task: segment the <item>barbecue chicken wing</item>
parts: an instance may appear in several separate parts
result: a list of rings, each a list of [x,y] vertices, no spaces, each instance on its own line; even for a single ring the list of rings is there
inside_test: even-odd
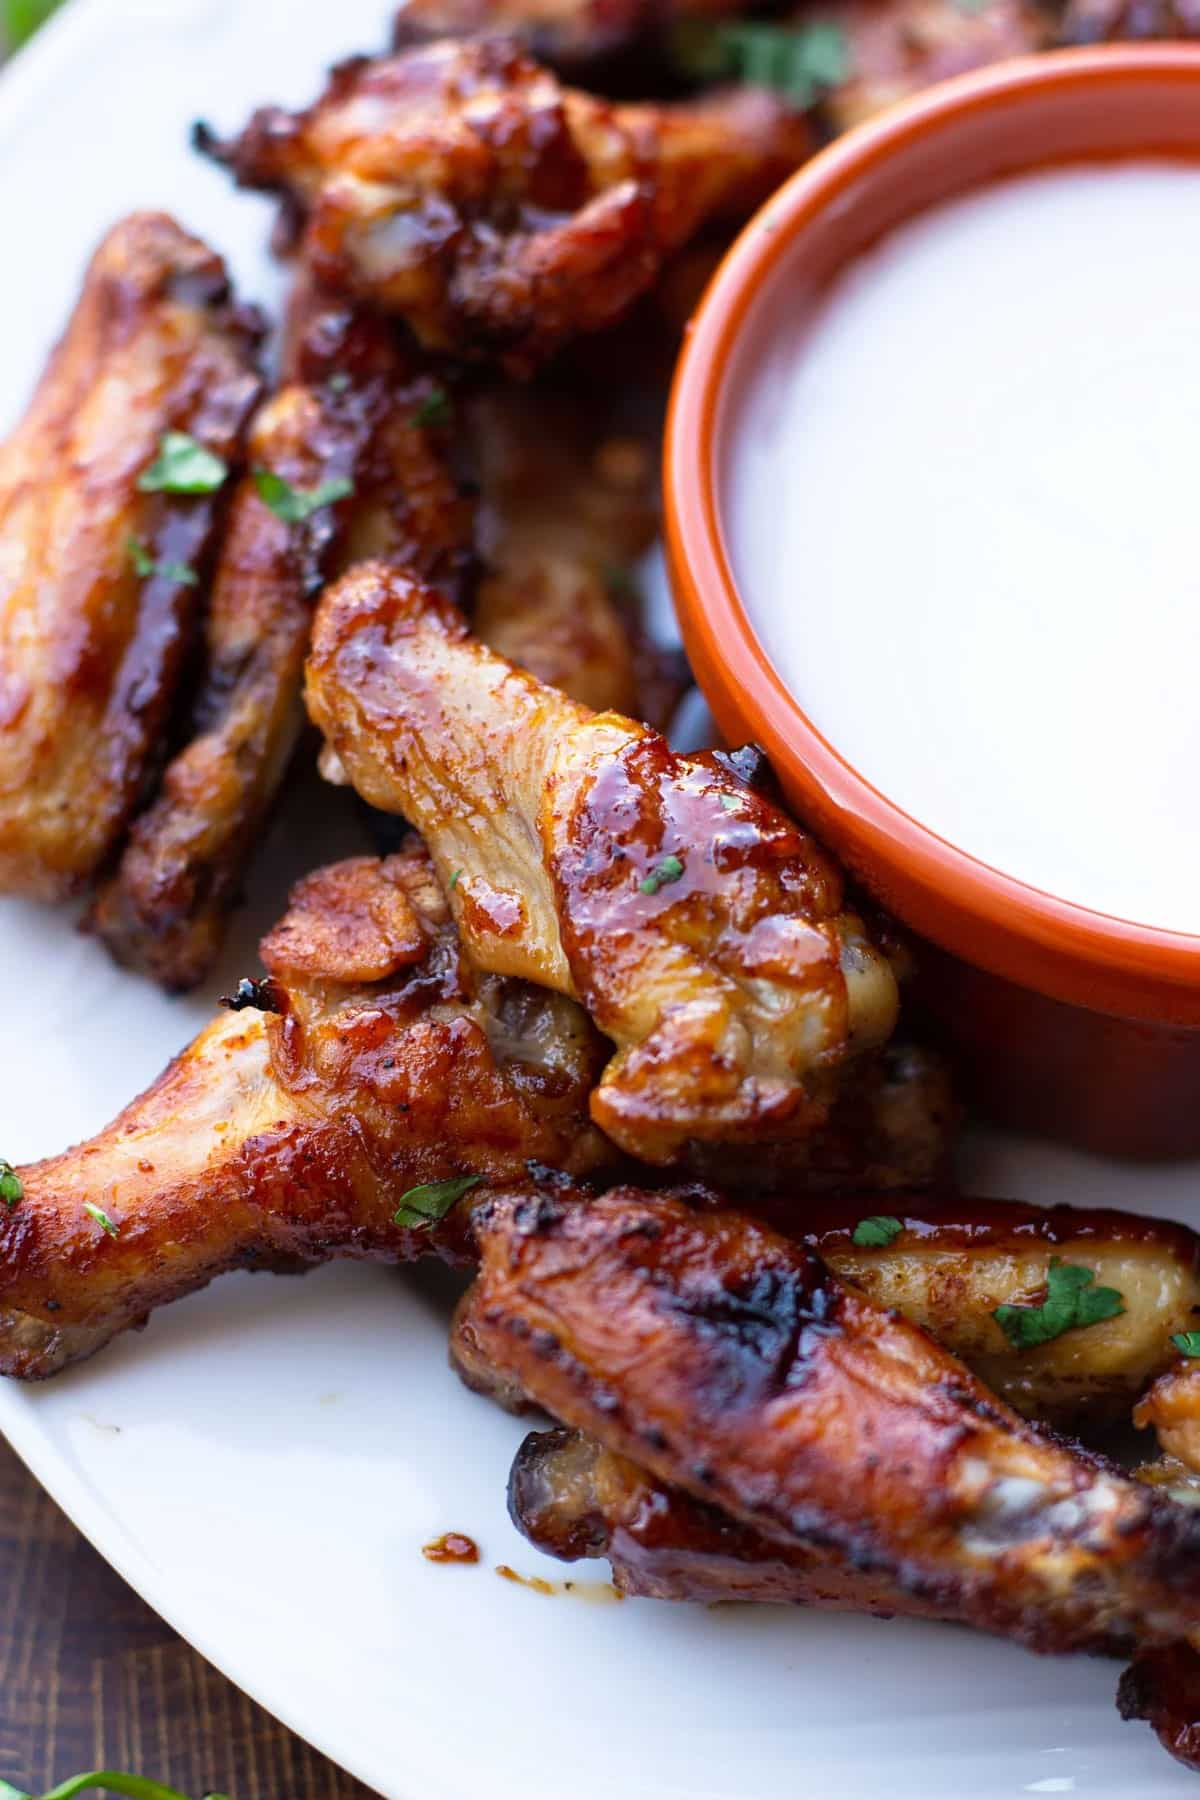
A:
[[[251,470],[236,489],[206,620],[204,676],[193,704],[190,739],[166,768],[159,796],[134,825],[118,867],[98,896],[89,923],[123,964],[146,972],[173,991],[195,987],[210,970],[303,724],[301,685],[314,599],[322,581],[355,554],[392,555],[431,579],[452,582],[465,559],[472,520],[440,453],[440,427],[419,423],[438,390],[430,377],[405,363],[383,323],[330,304],[303,333],[290,359],[296,378],[263,406],[252,425],[248,448]]]
[[[603,437],[581,425],[574,397],[537,388],[505,388],[482,397],[472,409],[470,421],[482,493],[477,544],[487,572],[476,589],[472,628],[488,647],[585,706],[642,716],[633,620],[619,602],[629,566],[653,544],[658,529],[656,463],[650,441],[633,437]]]
[[[22,423],[0,451],[0,889],[48,898],[67,896],[85,884],[112,850],[152,775],[190,639],[214,531],[221,469],[240,455],[243,427],[261,389],[255,367],[258,321],[233,306],[222,260],[162,214],[129,217],[110,232],[92,259],[77,307]],[[146,491],[166,433],[182,434],[211,453],[200,492]]]
[[[747,212],[803,160],[811,148],[808,127],[773,96],[747,88],[679,104],[612,105],[560,84],[507,39],[438,42],[391,58],[353,61],[335,70],[323,96],[305,113],[262,109],[238,138],[223,144],[202,128],[197,141],[230,168],[241,185],[280,193],[304,222],[303,255],[319,279],[403,317],[426,347],[502,357],[512,372],[524,373],[568,339],[607,325],[652,285],[669,256],[713,216]]]
[[[816,20],[841,28],[845,42],[846,78],[823,96],[821,109],[834,131],[843,132],[906,96],[951,77],[1013,57],[1047,48],[1054,40],[1053,14],[1034,0],[983,0],[983,4],[964,6],[956,0],[833,0],[832,4],[806,8],[796,16],[798,24]]]
[[[804,1136],[825,1122],[844,1057],[888,1037],[898,1004],[892,970],[845,907],[838,869],[801,830],[737,778],[729,758],[674,755],[659,735],[616,714],[593,714],[469,639],[458,612],[435,594],[380,564],[355,570],[322,598],[306,677],[309,708],[342,772],[372,806],[402,813],[424,836],[448,893],[468,954],[481,969],[523,977],[579,999],[618,1049],[590,1103],[595,1122],[627,1152],[661,1165],[683,1155],[689,1142]]]
[[[514,1178],[531,1158],[585,1169],[605,1156],[604,1145],[587,1122],[586,1097],[602,1057],[585,1015],[570,1002],[503,979],[476,980],[462,961],[440,891],[422,852],[410,851],[380,862],[365,857],[323,871],[299,885],[288,914],[262,946],[273,982],[244,985],[247,1007],[216,1019],[149,1090],[87,1144],[18,1171],[24,1196],[0,1217],[0,1372],[42,1377],[97,1349],[153,1310],[231,1268],[301,1267],[341,1255],[403,1261],[431,1252],[460,1260],[468,1253],[464,1223],[397,1226],[393,1216],[406,1189],[458,1176]]]
[[[1148,1722],[1169,1754],[1187,1767],[1200,1773],[1200,1654],[1188,1644],[1180,1643],[1144,1652],[1125,1673],[1119,1685],[1117,1703],[1122,1719]]]
[[[1170,1642],[1194,1621],[1200,1585],[1200,1516],[1160,1497],[1096,1459],[1039,1434],[921,1332],[836,1278],[813,1255],[736,1213],[698,1215],[676,1199],[619,1188],[581,1205],[569,1191],[548,1185],[492,1194],[474,1210],[481,1274],[461,1305],[457,1329],[486,1360],[561,1423],[584,1431],[661,1480],[783,1546],[817,1549],[898,1587],[939,1612],[1047,1651]]]
[[[1179,1365],[1172,1338],[1200,1314],[1200,1237],[1181,1225],[1113,1211],[1061,1206],[1045,1210],[1021,1203],[879,1193],[806,1205],[802,1218],[780,1201],[763,1203],[771,1222],[792,1230],[837,1273],[882,1306],[895,1308],[942,1343],[1012,1407],[1028,1416],[1059,1423],[1122,1418],[1150,1380]],[[1080,1327],[1067,1326],[1041,1344],[1007,1313],[1012,1336],[995,1317],[1000,1308],[1042,1308],[1053,1266],[1090,1272],[1089,1289],[1119,1294],[1122,1311]],[[862,1221],[883,1215],[888,1243],[856,1244],[853,1235]],[[1151,1391],[1147,1406],[1174,1377],[1168,1373]],[[1200,1420],[1200,1379],[1196,1380],[1196,1417]],[[1194,1446],[1200,1459],[1200,1429]]]
[[[1175,1357],[1133,1411],[1134,1423],[1141,1428],[1154,1427],[1164,1455],[1192,1472],[1200,1472],[1200,1359]]]
[[[1200,36],[1200,3],[1196,0],[1067,0],[1058,41],[1065,46],[1079,46],[1114,41],[1167,40],[1190,39]]]
[[[486,32],[501,32],[518,40],[530,54],[558,70],[573,71],[593,69],[635,53],[642,69],[662,51],[673,27],[683,20],[722,17],[740,11],[741,0],[408,0],[397,12],[393,37],[396,49],[441,38],[471,37]]]
[[[909,1591],[885,1574],[857,1568],[847,1556],[814,1546],[774,1541],[678,1489],[660,1483],[635,1464],[582,1433],[557,1429],[528,1435],[511,1466],[508,1495],[510,1516],[520,1531],[539,1549],[566,1562],[607,1557],[617,1591],[629,1596],[710,1603],[725,1601],[802,1604],[814,1608],[880,1615],[939,1616],[936,1595]]]

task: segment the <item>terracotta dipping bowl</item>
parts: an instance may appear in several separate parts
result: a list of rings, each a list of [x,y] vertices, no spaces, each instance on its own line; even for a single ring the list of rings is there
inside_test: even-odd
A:
[[[929,206],[994,178],[1057,162],[1153,155],[1200,156],[1200,46],[1160,45],[1065,52],[1013,62],[943,85],[847,134],[805,166],[753,219],[722,264],[693,322],[675,383],[665,454],[668,543],[676,607],[696,675],[728,742],[756,741],[767,751],[792,805],[878,899],[926,941],[919,959],[922,995],[951,1041],[967,1084],[994,1117],[1110,1154],[1148,1158],[1200,1155],[1200,937],[1149,928],[1057,899],[979,861],[917,822],[866,780],[815,727],[771,666],[737,592],[723,534],[719,477],[723,458],[736,452],[725,424],[783,282],[793,318],[818,297],[834,275],[889,228]],[[1114,854],[1154,855],[1136,819],[1114,821]]]

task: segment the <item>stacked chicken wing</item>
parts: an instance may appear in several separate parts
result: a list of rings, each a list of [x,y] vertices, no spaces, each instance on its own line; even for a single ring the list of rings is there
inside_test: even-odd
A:
[[[1045,1649],[1132,1655],[1120,1700],[1187,1760],[1200,1740],[1200,1513],[1200,1240],[1185,1228],[1123,1214],[964,1199],[952,1190],[957,1108],[943,1063],[897,1024],[914,954],[779,800],[755,750],[677,754],[664,734],[681,683],[642,625],[636,565],[655,539],[657,439],[682,295],[734,226],[830,133],[940,75],[1083,32],[1079,19],[1004,0],[838,0],[829,12],[747,19],[732,0],[409,0],[388,53],[343,64],[307,110],[262,109],[236,136],[196,135],[241,184],[277,195],[293,287],[274,391],[265,391],[261,318],[234,303],[220,258],[164,216],[134,216],[108,234],[24,422],[0,453],[0,888],[49,899],[88,895],[85,923],[123,963],[178,990],[206,976],[289,765],[319,742],[322,773],[393,823],[391,853],[320,868],[303,881],[223,1010],[153,1086],[89,1143],[0,1176],[0,1369],[47,1377],[225,1270],[434,1255],[474,1274],[453,1323],[452,1358],[469,1385],[553,1421],[525,1439],[509,1480],[512,1516],[532,1541],[564,1559],[607,1555],[621,1591],[673,1599],[754,1599],[958,1620]],[[1134,1475],[1070,1439],[1128,1418],[1157,1431],[1161,1453]],[[1126,13],[1091,9],[1088,33],[1128,32]]]

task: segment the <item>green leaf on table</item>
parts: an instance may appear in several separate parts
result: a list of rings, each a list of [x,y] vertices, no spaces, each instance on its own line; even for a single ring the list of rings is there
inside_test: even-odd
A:
[[[21,47],[61,4],[61,0],[0,0],[0,30],[8,47],[14,50]],[[0,1789],[0,1800],[4,1800],[3,1793]]]
[[[188,1796],[159,1782],[142,1777],[111,1771],[95,1771],[70,1778],[42,1795],[37,1797],[0,1779],[0,1800],[75,1800],[76,1796],[91,1792],[120,1796],[124,1800],[189,1800]],[[227,1796],[209,1793],[200,1800],[228,1800]]]

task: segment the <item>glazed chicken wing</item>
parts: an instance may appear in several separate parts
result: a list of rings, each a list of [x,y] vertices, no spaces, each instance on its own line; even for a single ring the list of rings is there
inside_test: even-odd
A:
[[[336,760],[326,768],[349,779],[370,805],[403,814],[423,835],[447,890],[467,951],[479,968],[520,976],[579,999],[618,1049],[592,1099],[592,1117],[620,1146],[648,1163],[670,1163],[693,1140],[749,1140],[810,1133],[827,1119],[838,1068],[850,1051],[881,1043],[893,1029],[897,1000],[892,970],[844,904],[840,873],[808,836],[735,776],[728,758],[674,755],[659,735],[616,714],[594,714],[470,640],[456,608],[393,570],[377,564],[356,570],[323,596],[306,677],[309,709]]]
[[[962,5],[959,0],[836,0],[805,9],[795,16],[799,24],[816,19],[840,29],[845,39],[846,78],[822,97],[822,111],[835,132],[844,131],[909,95],[955,75],[1049,47],[1054,35],[1052,11],[1033,0],[982,0],[982,4]]]
[[[522,1443],[511,1469],[508,1494],[509,1512],[518,1529],[541,1551],[566,1562],[607,1557],[616,1589],[627,1596],[706,1603],[727,1601],[798,1604],[821,1609],[881,1615],[938,1616],[936,1595],[908,1589],[885,1574],[855,1567],[851,1559],[830,1549],[772,1540],[678,1489],[665,1486],[636,1465],[582,1433],[558,1429],[530,1434]]]
[[[303,721],[301,685],[315,593],[340,560],[356,553],[393,554],[431,579],[453,578],[470,540],[470,515],[440,455],[436,427],[419,423],[435,389],[431,378],[405,363],[384,324],[330,304],[305,330],[291,359],[296,379],[261,407],[247,444],[251,469],[236,490],[206,620],[204,676],[193,704],[190,739],[167,767],[158,798],[134,825],[119,865],[96,899],[89,923],[123,964],[147,972],[171,990],[186,990],[202,981],[215,959],[248,865],[292,756]]]
[[[1047,1651],[1169,1642],[1188,1628],[1200,1594],[1200,1519],[1085,1454],[1038,1433],[921,1332],[831,1275],[815,1256],[738,1214],[699,1215],[677,1200],[620,1188],[581,1204],[568,1190],[548,1186],[492,1194],[474,1210],[481,1274],[460,1308],[458,1327],[479,1354],[560,1422],[581,1429],[663,1481],[781,1545],[829,1551],[953,1617]]]
[[[462,1260],[467,1240],[460,1221],[396,1224],[394,1214],[406,1189],[458,1176],[518,1176],[530,1158],[585,1170],[607,1154],[586,1116],[586,1097],[602,1057],[585,1015],[570,1002],[511,981],[474,979],[461,960],[443,899],[422,852],[413,850],[380,862],[366,857],[322,871],[298,887],[289,913],[262,946],[273,982],[244,985],[243,1006],[216,1019],[148,1091],[88,1143],[18,1171],[24,1196],[0,1217],[0,1373],[30,1377],[48,1376],[146,1318],[150,1311],[232,1268],[301,1267],[341,1255],[403,1261],[430,1252]]]
[[[1151,1380],[1179,1362],[1172,1339],[1200,1314],[1200,1239],[1185,1226],[1120,1212],[949,1197],[865,1194],[849,1205],[845,1199],[807,1205],[800,1223],[804,1242],[837,1273],[881,1305],[895,1308],[967,1363],[979,1378],[1019,1412],[1056,1423],[1120,1419]],[[1087,1271],[1087,1290],[1116,1293],[1122,1309],[1084,1326],[1062,1325],[1041,1343],[1034,1314],[1044,1307],[1053,1270]],[[796,1208],[768,1201],[766,1214],[783,1229]],[[869,1244],[855,1243],[855,1232],[865,1219],[884,1225]],[[1024,1311],[1033,1330],[1026,1336],[1008,1309]]]
[[[575,397],[545,389],[506,387],[483,396],[471,410],[470,424],[482,491],[478,543],[486,572],[475,593],[472,629],[491,649],[586,706],[642,716],[633,622],[619,604],[619,589],[629,565],[648,549],[657,535],[656,466],[650,442],[635,437],[603,436],[581,423]]]
[[[255,318],[234,308],[222,260],[162,214],[129,217],[110,232],[92,260],[76,310],[21,425],[0,451],[0,889],[56,899],[84,886],[116,844],[152,773],[189,643],[215,526],[222,467],[239,457],[244,424],[261,390],[254,359],[260,329]],[[168,432],[201,447],[209,455],[193,491],[166,491],[154,471]]]
[[[281,194],[304,221],[303,254],[319,279],[403,317],[427,347],[501,356],[513,372],[524,373],[568,339],[609,324],[654,283],[667,257],[713,216],[750,210],[809,153],[809,129],[776,98],[749,88],[681,104],[612,105],[565,87],[505,39],[442,41],[394,57],[343,64],[313,108],[294,115],[269,107],[256,115],[242,134],[224,145],[202,129],[198,142],[231,168],[240,184]]]
[[[741,0],[407,0],[396,16],[394,38],[396,49],[440,38],[472,37],[482,32],[501,32],[518,40],[532,55],[556,69],[571,71],[592,69],[636,51],[640,65],[653,60],[673,26],[684,20],[721,17],[741,10]]]

